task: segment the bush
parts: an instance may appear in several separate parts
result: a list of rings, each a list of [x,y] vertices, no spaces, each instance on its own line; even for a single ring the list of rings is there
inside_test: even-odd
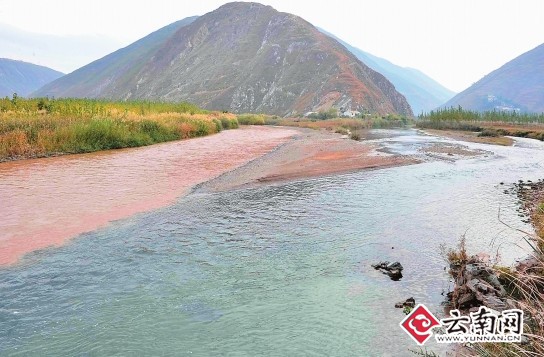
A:
[[[338,116],[338,110],[334,108],[331,108],[326,111],[320,111],[317,113],[313,113],[307,116],[307,118],[311,119],[322,120],[330,119],[339,117]]]
[[[343,127],[337,127],[334,132],[342,135],[348,135],[350,133],[349,130]]]
[[[227,130],[230,129],[235,129],[239,127],[238,122],[239,121],[235,118],[232,118],[222,117],[218,120],[220,120],[222,128]]]
[[[243,115],[239,115],[237,119],[238,119],[239,124],[244,125],[265,125],[265,118],[263,115],[251,114],[245,114]]]

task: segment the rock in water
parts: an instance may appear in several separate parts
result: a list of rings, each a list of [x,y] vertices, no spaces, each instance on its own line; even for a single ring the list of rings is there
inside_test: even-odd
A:
[[[403,302],[399,302],[395,304],[395,307],[398,308],[406,308],[404,307],[414,308],[416,304],[415,303],[415,299],[412,297],[410,297]]]
[[[396,261],[391,263],[387,261],[384,261],[377,264],[370,265],[377,270],[379,270],[383,273],[388,275],[392,280],[397,281],[401,279],[402,277],[402,273],[403,267],[400,262]]]

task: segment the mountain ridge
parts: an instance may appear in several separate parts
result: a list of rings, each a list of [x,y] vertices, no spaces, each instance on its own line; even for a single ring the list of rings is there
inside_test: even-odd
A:
[[[540,113],[544,112],[544,43],[517,57],[491,72],[447,102],[442,107],[460,106],[466,109],[481,111],[492,110],[511,110]]]
[[[121,66],[122,59],[118,50],[37,91],[34,95],[104,97],[116,99],[154,99],[191,101],[205,108],[229,110],[236,112],[262,112],[281,115],[292,115],[334,106],[380,113],[395,113],[412,116],[411,108],[406,100],[384,76],[368,67],[336,41],[321,33],[312,25],[298,16],[276,11],[272,7],[254,3],[228,3],[181,26],[165,27],[155,32],[164,34],[165,39],[156,42],[157,49],[143,53],[137,66]],[[107,76],[95,73],[92,68],[110,68],[115,61],[117,70]],[[132,50],[152,35],[149,35],[126,47]]]
[[[22,61],[5,58],[0,58],[0,97],[11,96],[16,93],[20,96],[26,96],[37,89],[50,82],[64,75],[64,74],[51,68]]]
[[[430,111],[443,104],[453,97],[456,93],[448,89],[418,69],[399,66],[386,59],[371,54],[349,44],[326,30],[319,28],[319,30],[337,40],[343,45],[361,61],[374,70],[384,75],[387,79],[393,83],[398,91],[405,96],[412,108],[414,114]]]

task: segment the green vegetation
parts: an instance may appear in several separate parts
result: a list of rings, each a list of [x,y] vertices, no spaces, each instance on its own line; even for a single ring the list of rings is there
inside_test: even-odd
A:
[[[350,139],[357,141],[361,140],[361,136],[357,133],[351,133],[350,135]]]
[[[55,100],[46,98],[30,99],[19,98],[14,94],[12,98],[0,99],[0,161],[23,158],[47,156],[57,154],[90,152],[102,150],[142,146],[162,142],[203,136],[238,127],[238,122],[235,115],[204,111],[189,103],[175,103],[140,101],[128,102],[113,102],[101,100],[73,99],[65,99]]]
[[[514,111],[489,111],[481,112],[462,109],[460,106],[456,108],[442,109],[419,115],[420,121],[443,122],[496,122],[516,124],[544,124],[544,113],[540,114],[519,113]]]
[[[387,116],[366,116],[363,118],[340,118],[320,120],[314,119],[283,119],[279,120],[269,119],[265,120],[266,123],[276,125],[300,127],[315,129],[320,129],[333,130],[346,136],[350,130],[352,132],[358,130],[377,128],[395,128],[408,126],[412,121],[402,116],[389,115]]]
[[[320,111],[316,113],[312,113],[307,116],[308,119],[312,119],[323,120],[337,118],[338,116],[338,111],[333,108],[328,109],[330,110],[324,111]]]
[[[266,123],[266,116],[262,114],[241,114],[243,115],[238,115],[237,120],[238,118],[238,123],[241,125],[265,125]]]
[[[512,136],[536,139],[544,141],[544,114],[531,114],[512,112],[504,112],[496,111],[480,112],[465,110],[460,107],[458,108],[443,109],[420,115],[416,124],[418,128],[442,130],[455,130],[475,132],[479,132],[478,136],[483,137],[489,137]]]

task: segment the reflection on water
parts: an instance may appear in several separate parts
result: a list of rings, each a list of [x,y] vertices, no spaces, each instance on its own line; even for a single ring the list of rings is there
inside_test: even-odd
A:
[[[454,245],[462,234],[466,234],[472,252],[502,248],[503,258],[507,263],[522,255],[521,237],[497,221],[497,214],[500,206],[502,219],[516,227],[527,229],[516,214],[516,198],[504,194],[500,183],[535,178],[542,172],[544,155],[537,149],[492,147],[496,154],[483,159],[472,159],[453,162],[429,162],[417,165],[328,177],[220,193],[200,193],[189,195],[171,206],[116,222],[107,227],[83,235],[68,246],[29,254],[21,265],[0,270],[0,355],[7,355],[225,355],[409,355],[408,348],[414,348],[413,341],[397,327],[404,315],[393,304],[412,296],[438,313],[448,282],[439,250],[440,244]],[[399,260],[405,267],[402,280],[395,283],[369,266],[378,260]],[[382,139],[384,146],[409,147],[422,137],[408,136]]]

